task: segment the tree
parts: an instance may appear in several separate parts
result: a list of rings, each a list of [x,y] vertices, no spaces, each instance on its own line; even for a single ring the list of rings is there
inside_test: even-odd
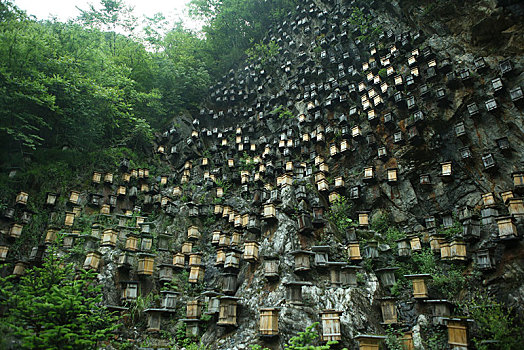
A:
[[[4,278],[0,278],[0,303],[6,310],[0,319],[0,332],[6,332],[0,338],[9,339],[9,332],[20,341],[19,347],[29,349],[93,349],[99,341],[106,340],[118,326],[117,322],[118,317],[112,316],[106,308],[102,306],[101,286],[96,284],[96,272],[82,270],[76,273],[73,264],[68,263],[62,258],[57,257],[55,249],[51,248],[45,258],[42,267],[36,267],[26,270],[26,274],[16,283],[11,276]]]
[[[257,43],[262,44],[261,41],[268,28],[287,19],[289,12],[293,12],[299,1],[295,0],[274,0],[270,1],[262,0],[241,1],[235,0],[191,0],[188,5],[190,14],[194,17],[204,21],[203,31],[206,36],[206,49],[211,55],[215,61],[209,66],[215,77],[219,77],[245,56],[245,50]]]
[[[88,10],[83,10],[77,7],[77,8],[81,13],[78,19],[80,22],[89,27],[98,29],[107,33],[110,37],[109,41],[112,54],[117,55],[117,33],[121,34],[126,33],[130,35],[135,29],[137,25],[137,19],[133,14],[133,7],[126,6],[123,0],[100,0],[101,9],[96,9],[94,5],[90,4]]]

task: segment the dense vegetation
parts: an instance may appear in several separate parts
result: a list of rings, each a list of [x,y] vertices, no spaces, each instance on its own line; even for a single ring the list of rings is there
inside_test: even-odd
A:
[[[101,286],[96,284],[96,271],[76,271],[73,264],[58,256],[56,248],[51,246],[44,259],[42,267],[31,267],[18,282],[13,274],[5,278],[0,277],[0,305],[4,310],[0,317],[0,348],[10,347],[29,349],[93,349],[99,341],[108,339],[112,332],[119,327],[117,316],[112,316],[106,308],[101,306],[102,295]],[[20,344],[6,344],[9,334],[15,334]]]
[[[203,101],[210,85],[246,56],[245,52],[261,40],[271,24],[284,18],[295,6],[296,0],[242,1],[194,0],[189,3],[191,13],[206,22],[201,34],[185,29],[181,22],[170,26],[161,13],[140,22],[123,0],[101,0],[99,5],[80,10],[78,19],[63,23],[55,20],[37,21],[8,1],[0,2],[0,137],[2,144],[0,151],[0,167],[5,170],[15,167],[22,168],[16,179],[8,179],[5,172],[0,173],[0,197],[6,198],[11,188],[32,185],[51,172],[63,181],[72,181],[68,176],[71,167],[88,169],[95,164],[102,166],[113,158],[104,156],[115,152],[139,159],[148,153],[154,133],[160,131],[181,113],[194,112]],[[31,160],[32,175],[24,171]],[[42,173],[35,174],[35,169],[40,169]]]

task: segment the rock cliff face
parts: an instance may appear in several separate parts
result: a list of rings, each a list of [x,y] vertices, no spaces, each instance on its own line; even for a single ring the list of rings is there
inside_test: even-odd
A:
[[[336,1],[307,0],[297,10],[297,14],[269,32],[265,40],[279,45],[279,55],[257,59],[233,70],[214,87],[198,116],[183,116],[156,140],[154,168],[130,169],[125,161],[111,178],[103,177],[80,191],[78,200],[63,192],[67,200],[48,207],[57,227],[49,226],[41,240],[49,243],[58,233],[64,233],[64,252],[74,249],[87,268],[97,268],[107,304],[125,313],[138,295],[150,302],[143,316],[143,323],[122,329],[122,339],[131,339],[144,346],[166,346],[180,323],[213,349],[245,349],[256,343],[279,350],[294,334],[319,321],[322,340],[339,340],[343,346],[355,348],[358,334],[385,335],[389,323],[404,336],[405,345],[429,347],[429,338],[461,344],[441,330],[466,324],[459,316],[469,316],[467,309],[449,306],[487,292],[523,316],[523,248],[524,189],[523,58],[522,4],[516,1]],[[16,263],[8,252],[18,221],[8,215],[4,219],[3,259]],[[31,261],[37,261],[44,247],[34,248]],[[482,331],[469,324],[472,336]],[[23,200],[15,212],[23,212]]]

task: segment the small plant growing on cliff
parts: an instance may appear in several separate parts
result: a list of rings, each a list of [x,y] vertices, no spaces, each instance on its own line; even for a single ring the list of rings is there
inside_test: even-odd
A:
[[[386,329],[386,337],[385,342],[389,350],[403,350],[404,348],[401,341],[401,335],[397,332],[390,326]]]
[[[520,326],[512,315],[512,309],[508,310],[505,306],[494,299],[486,295],[481,294],[475,296],[468,302],[461,307],[469,316],[475,320],[476,328],[472,339],[477,349],[482,350],[493,349],[493,344],[485,343],[484,340],[493,340],[497,342],[496,349],[514,349],[519,348],[518,344],[522,344],[523,338]]]
[[[252,172],[255,168],[255,164],[254,163],[253,158],[248,155],[247,152],[244,152],[242,157],[241,157],[239,161],[241,170],[246,171]]]
[[[279,47],[277,43],[273,40],[268,43],[269,44],[259,43],[254,44],[251,48],[246,50],[246,53],[250,62],[254,62],[260,59],[260,64],[265,65],[271,61],[278,53]]]
[[[340,195],[334,202],[331,206],[326,216],[330,223],[334,225],[340,232],[344,232],[350,227],[355,227],[356,225],[353,221],[349,216],[351,208],[351,204],[346,197]]]
[[[293,119],[294,117],[294,116],[291,111],[290,111],[285,107],[282,105],[280,105],[272,111],[271,110],[271,114],[278,115],[278,118],[281,119]]]
[[[339,343],[335,341],[330,341],[325,345],[321,345],[315,346],[314,344],[319,336],[319,334],[313,330],[320,324],[317,321],[306,328],[305,332],[300,332],[295,336],[290,339],[288,344],[284,345],[284,348],[288,350],[324,350],[331,349],[331,345]]]
[[[453,220],[453,224],[451,227],[445,228],[439,228],[438,233],[443,236],[447,239],[452,239],[456,236],[460,235],[463,231],[463,227],[454,215]]]

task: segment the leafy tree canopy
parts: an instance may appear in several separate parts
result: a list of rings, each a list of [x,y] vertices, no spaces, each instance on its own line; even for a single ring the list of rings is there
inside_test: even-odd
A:
[[[111,315],[101,304],[102,298],[100,286],[96,282],[96,273],[92,271],[83,271],[75,272],[73,265],[55,255],[56,250],[51,248],[41,267],[34,267],[27,270],[17,283],[13,279],[13,275],[6,278],[0,278],[0,304],[6,309],[0,320],[0,337],[6,341],[13,334],[20,343],[19,347],[27,349],[92,349],[99,341],[106,340],[118,326],[116,317]]]

